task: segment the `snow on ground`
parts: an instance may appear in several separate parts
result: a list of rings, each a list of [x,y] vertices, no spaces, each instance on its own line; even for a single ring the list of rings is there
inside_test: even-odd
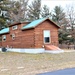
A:
[[[27,49],[15,48],[7,48],[7,51],[14,52],[27,53],[37,54],[38,53],[53,53],[51,54],[63,53],[65,51],[63,50],[45,50],[44,48],[34,49]],[[2,51],[1,47],[0,50],[1,51]]]

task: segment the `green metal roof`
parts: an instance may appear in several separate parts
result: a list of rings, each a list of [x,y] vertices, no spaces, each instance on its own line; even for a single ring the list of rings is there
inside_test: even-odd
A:
[[[9,28],[4,28],[6,29],[2,29],[0,32],[0,34],[8,33],[9,32]]]
[[[35,20],[28,24],[22,27],[22,29],[27,29],[36,27],[36,26],[48,18],[43,18],[41,19]]]
[[[22,27],[22,30],[27,29],[34,28],[38,25],[44,21],[48,19],[58,27],[60,28],[58,25],[48,18],[40,18],[42,19],[35,20],[28,24]],[[6,29],[2,29],[0,32],[0,34],[8,33],[9,32],[9,28],[4,28]]]
[[[40,18],[42,19],[35,20],[28,24],[22,27],[22,30],[26,29],[35,28],[37,25],[41,23],[47,19],[48,19],[57,26],[60,27],[58,25],[51,20],[49,19],[51,18]]]

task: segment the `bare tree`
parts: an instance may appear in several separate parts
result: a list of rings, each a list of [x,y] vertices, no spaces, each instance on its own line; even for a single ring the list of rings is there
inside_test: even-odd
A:
[[[75,50],[75,9],[73,4],[69,5],[67,5],[66,10],[67,11],[66,14],[69,21],[69,25],[71,28],[70,35],[71,33],[73,40],[74,48]]]
[[[70,24],[73,30],[73,25],[75,21],[75,10],[73,5],[67,5],[66,8],[67,6],[66,11],[67,11],[66,14],[69,21],[69,25]]]
[[[10,5],[10,9],[11,8],[8,13],[9,13],[9,16],[11,20],[18,22],[23,20],[27,20],[26,19],[27,8],[28,0],[20,0],[18,1],[12,1]]]

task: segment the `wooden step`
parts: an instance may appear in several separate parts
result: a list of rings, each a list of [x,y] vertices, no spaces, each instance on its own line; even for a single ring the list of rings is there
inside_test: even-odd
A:
[[[59,47],[52,45],[45,45],[45,50],[61,50]]]

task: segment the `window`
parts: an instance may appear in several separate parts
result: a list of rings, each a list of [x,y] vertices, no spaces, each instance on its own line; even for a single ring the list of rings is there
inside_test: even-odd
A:
[[[12,30],[16,30],[17,29],[17,25],[16,25],[12,27]]]
[[[44,43],[50,43],[50,31],[48,30],[44,30]]]
[[[12,34],[12,40],[16,39],[15,38],[15,34]]]
[[[49,37],[45,37],[44,40],[45,38],[45,44],[47,42],[48,44],[49,40]]]
[[[7,40],[6,39],[6,35],[3,35],[2,38],[3,41]]]

